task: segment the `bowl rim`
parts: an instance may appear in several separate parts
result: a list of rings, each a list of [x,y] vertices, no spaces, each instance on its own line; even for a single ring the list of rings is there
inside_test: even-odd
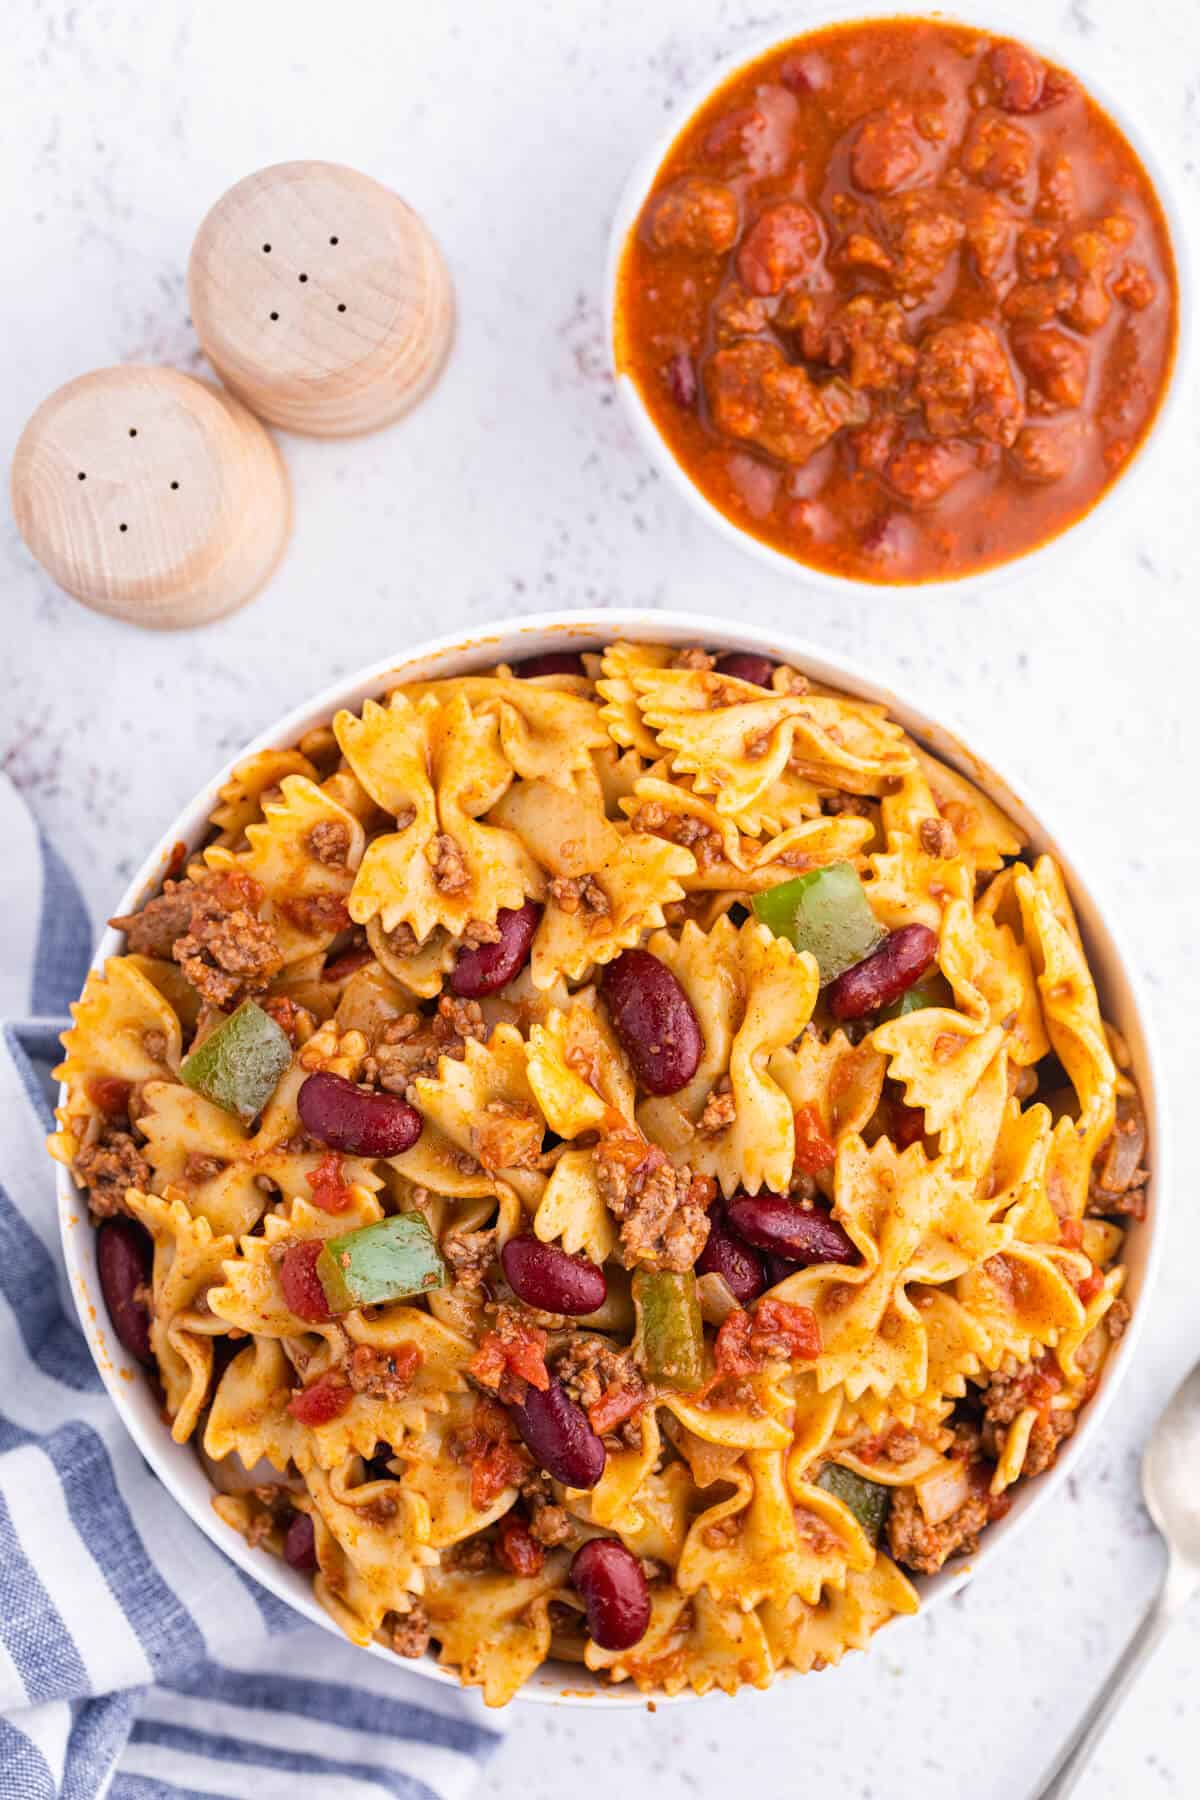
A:
[[[1009,1515],[990,1526],[983,1547],[969,1563],[920,1581],[921,1617],[965,1585],[1056,1492],[1094,1440],[1140,1340],[1160,1264],[1170,1186],[1170,1147],[1154,1018],[1126,945],[1043,807],[1023,797],[962,731],[862,665],[790,633],[756,625],[727,626],[705,614],[624,607],[576,614],[519,614],[482,628],[440,636],[341,676],[258,732],[181,809],[130,880],[116,910],[132,912],[162,881],[178,842],[192,843],[202,834],[220,788],[237,764],[261,749],[292,747],[306,730],[331,718],[336,708],[382,694],[400,681],[456,674],[549,649],[583,649],[622,638],[679,645],[694,643],[771,653],[855,697],[878,701],[932,752],[963,772],[1023,826],[1034,848],[1051,848],[1062,868],[1109,1017],[1117,1019],[1131,1050],[1154,1149],[1147,1216],[1130,1235],[1129,1270],[1136,1302],[1118,1353],[1107,1358],[1098,1388],[1053,1468],[1026,1484]],[[345,1641],[338,1625],[316,1602],[308,1579],[250,1545],[212,1509],[212,1487],[191,1444],[176,1444],[146,1381],[111,1331],[96,1271],[95,1234],[68,1169],[56,1164],[58,1215],[67,1279],[85,1339],[118,1415],[152,1470],[195,1525],[245,1573],[310,1621]],[[644,1706],[648,1697],[628,1684],[609,1686],[581,1667],[548,1663],[514,1697],[535,1704]],[[402,1666],[459,1691],[458,1674],[427,1657]],[[120,950],[121,935],[109,925],[100,936],[89,967],[96,970]],[[699,1699],[687,1690],[678,1696],[652,1695],[658,1707]],[[395,1667],[395,1654],[374,1642],[361,1647]]]
[[[672,489],[727,542],[794,581],[827,594],[858,597],[942,597],[982,592],[1036,571],[1038,577],[1061,569],[1086,534],[1091,538],[1108,529],[1144,486],[1180,413],[1193,351],[1191,247],[1179,179],[1153,131],[1110,86],[1111,59],[1099,46],[1054,29],[1049,20],[1032,35],[1008,30],[1001,9],[990,1],[977,7],[966,0],[963,9],[834,1],[795,21],[795,30],[761,33],[723,58],[687,92],[647,149],[639,154],[620,192],[609,233],[604,273],[604,332],[608,363],[639,446]],[[772,50],[832,26],[906,19],[945,24],[1020,43],[1075,75],[1128,141],[1146,172],[1162,211],[1175,266],[1177,307],[1174,353],[1157,410],[1130,461],[1088,510],[1050,538],[992,566],[936,580],[913,582],[872,582],[818,568],[791,557],[728,518],[688,476],[655,423],[632,376],[619,367],[615,346],[618,279],[625,245],[661,165],[678,136],[709,98],[731,77]]]

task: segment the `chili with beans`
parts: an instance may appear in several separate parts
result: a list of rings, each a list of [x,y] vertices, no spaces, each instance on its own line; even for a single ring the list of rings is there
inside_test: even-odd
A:
[[[1072,77],[1021,46],[938,21],[903,18],[833,27],[780,46],[730,79],[684,127],[660,169],[625,250],[619,280],[615,349],[677,461],[713,505],[740,527],[801,562],[845,576],[891,583],[950,578],[1006,560],[1054,536],[1091,508],[1123,468],[1150,427],[1172,367],[1177,307],[1173,258],[1163,214],[1145,171],[1118,128]]]

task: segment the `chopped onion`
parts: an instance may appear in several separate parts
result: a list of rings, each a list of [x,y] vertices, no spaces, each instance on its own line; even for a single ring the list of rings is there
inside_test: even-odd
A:
[[[701,1314],[705,1323],[718,1327],[734,1312],[740,1310],[739,1305],[723,1276],[715,1272],[709,1272],[699,1277],[697,1284]]]
[[[960,1458],[948,1458],[912,1483],[927,1524],[937,1525],[951,1516],[970,1497],[970,1486],[966,1461]]]

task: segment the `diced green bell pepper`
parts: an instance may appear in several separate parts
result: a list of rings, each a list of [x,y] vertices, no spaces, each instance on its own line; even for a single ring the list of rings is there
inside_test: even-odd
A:
[[[926,1008],[954,1006],[953,992],[943,976],[935,972],[924,978],[880,1011],[878,1017],[880,1022],[896,1019]]]
[[[253,1001],[247,1000],[219,1025],[181,1062],[180,1080],[218,1106],[249,1124],[262,1110],[291,1061],[292,1046],[281,1026]]]
[[[887,935],[872,912],[858,874],[850,863],[840,862],[823,866],[755,895],[752,903],[756,917],[778,935],[785,937],[799,950],[811,952],[818,965],[822,989],[871,954]]]
[[[447,1271],[425,1218],[417,1213],[405,1213],[327,1240],[314,1265],[331,1312],[336,1315],[364,1305],[375,1305],[440,1288],[447,1284]]]
[[[680,1273],[639,1269],[633,1274],[632,1291],[637,1323],[635,1339],[635,1356],[648,1380],[684,1391],[699,1386],[704,1376],[704,1336],[696,1278],[692,1270]]]
[[[831,1462],[824,1467],[815,1484],[842,1502],[859,1522],[865,1534],[872,1543],[878,1543],[890,1501],[890,1490],[886,1487],[862,1477],[852,1470]]]

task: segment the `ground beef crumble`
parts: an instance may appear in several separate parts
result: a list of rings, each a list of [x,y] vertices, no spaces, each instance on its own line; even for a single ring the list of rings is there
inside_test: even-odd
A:
[[[736,1116],[736,1105],[729,1076],[723,1076],[708,1094],[696,1129],[703,1136],[715,1136],[732,1124]]]
[[[719,831],[693,815],[670,808],[657,801],[648,801],[636,810],[631,820],[632,830],[662,837],[692,851],[699,868],[705,869],[722,860],[725,851]]]
[[[384,944],[388,952],[399,959],[404,960],[414,957],[422,945],[409,922],[402,921],[389,931],[382,933]]]
[[[111,1123],[104,1123],[96,1141],[78,1151],[73,1161],[73,1170],[89,1188],[89,1210],[97,1220],[125,1211],[126,1188],[148,1189],[152,1179],[150,1166],[130,1132]]]
[[[530,1531],[533,1537],[545,1547],[554,1547],[562,1543],[569,1537],[572,1528],[570,1516],[564,1508],[554,1502],[550,1477],[540,1469],[532,1469],[520,1482],[520,1493],[528,1514]]]
[[[482,1286],[486,1272],[496,1258],[496,1229],[492,1227],[482,1230],[468,1232],[450,1231],[444,1235],[440,1247],[443,1257],[452,1270],[455,1285],[472,1290]]]
[[[450,895],[461,892],[469,886],[470,878],[460,846],[450,834],[441,833],[432,839],[426,849],[426,855],[431,864],[434,882],[440,892]]]
[[[148,902],[139,914],[115,917],[110,923],[125,931],[129,951],[177,961],[186,979],[210,1005],[224,1010],[247,997],[261,993],[283,964],[274,930],[256,916],[263,897],[261,885],[237,869],[211,872],[200,881],[166,882],[163,894]]]
[[[458,1572],[480,1573],[492,1567],[494,1563],[492,1544],[483,1534],[465,1539],[452,1547],[444,1556],[443,1566]]]
[[[974,1491],[953,1514],[935,1526],[926,1521],[915,1492],[910,1488],[893,1489],[887,1523],[888,1542],[892,1557],[916,1573],[929,1574],[937,1572],[951,1555],[971,1555],[977,1550],[979,1535],[992,1516],[987,1493]]]
[[[470,919],[467,923],[462,934],[461,942],[464,948],[473,949],[500,941],[501,932],[497,924],[478,919]]]
[[[473,1146],[479,1163],[492,1172],[503,1169],[536,1167],[540,1154],[544,1128],[541,1118],[529,1103],[494,1100],[486,1104],[482,1113],[474,1118],[471,1129]]]
[[[550,896],[559,909],[571,916],[582,912],[593,921],[611,914],[611,905],[608,895],[593,875],[589,874],[580,877],[555,877],[549,884]]]
[[[188,932],[197,889],[191,881],[166,880],[162,894],[152,899],[138,912],[114,917],[108,921],[112,927],[125,933],[127,952],[171,961],[175,942]]]
[[[921,820],[918,830],[918,838],[921,849],[929,856],[944,859],[953,858],[957,853],[957,841],[953,827],[948,821],[939,817],[926,817]]]
[[[616,1134],[600,1140],[594,1151],[594,1166],[600,1191],[609,1211],[621,1222],[620,1243],[626,1267],[639,1265],[682,1272],[693,1267],[707,1240],[710,1226],[706,1208],[714,1194],[709,1178],[694,1177],[688,1168],[675,1168],[661,1149],[635,1136]]]
[[[323,864],[333,866],[344,866],[351,842],[350,828],[341,820],[322,820],[313,826],[308,835],[307,846],[314,858]]]
[[[436,1076],[439,1059],[444,1055],[462,1061],[466,1039],[486,1040],[487,1030],[478,1001],[464,1001],[444,993],[432,1015],[410,1012],[386,1025],[370,1056],[363,1063],[362,1077],[389,1091],[403,1094],[417,1076]]]
[[[573,1333],[554,1358],[553,1371],[571,1398],[586,1411],[591,1411],[609,1389],[618,1388],[629,1393],[640,1393],[643,1385],[631,1353],[615,1349],[602,1335]],[[640,1449],[643,1444],[640,1409],[622,1421],[604,1439],[610,1446]]]
[[[1113,1131],[1097,1153],[1090,1174],[1086,1212],[1088,1216],[1125,1216],[1140,1220],[1146,1213],[1145,1189],[1150,1173],[1142,1163],[1146,1145],[1146,1122],[1137,1096],[1121,1096],[1118,1100]]]
[[[995,1372],[982,1393],[983,1419],[980,1436],[984,1454],[995,1459],[1001,1452],[1007,1429],[1023,1411],[1030,1407],[1037,1407],[1037,1416],[1031,1430],[1021,1471],[1023,1476],[1034,1476],[1053,1465],[1062,1442],[1072,1434],[1076,1425],[1076,1414],[1073,1409],[1053,1407],[1052,1400],[1061,1387],[1061,1379],[1053,1365],[1029,1362],[1010,1373]]]
[[[1129,1303],[1123,1299],[1117,1298],[1104,1316],[1104,1323],[1110,1340],[1115,1342],[1123,1336],[1131,1316],[1131,1308]]]
[[[212,1179],[228,1166],[225,1160],[217,1156],[201,1152],[189,1151],[184,1157],[183,1174],[185,1180],[196,1184],[202,1184]]]
[[[395,1653],[409,1659],[420,1658],[427,1652],[432,1634],[429,1616],[425,1608],[420,1602],[415,1601],[407,1614],[390,1613],[388,1637],[390,1646]]]
[[[413,1344],[404,1344],[388,1349],[358,1343],[350,1356],[347,1371],[348,1381],[353,1392],[378,1400],[393,1401],[401,1399],[408,1392],[421,1360],[419,1352]]]

